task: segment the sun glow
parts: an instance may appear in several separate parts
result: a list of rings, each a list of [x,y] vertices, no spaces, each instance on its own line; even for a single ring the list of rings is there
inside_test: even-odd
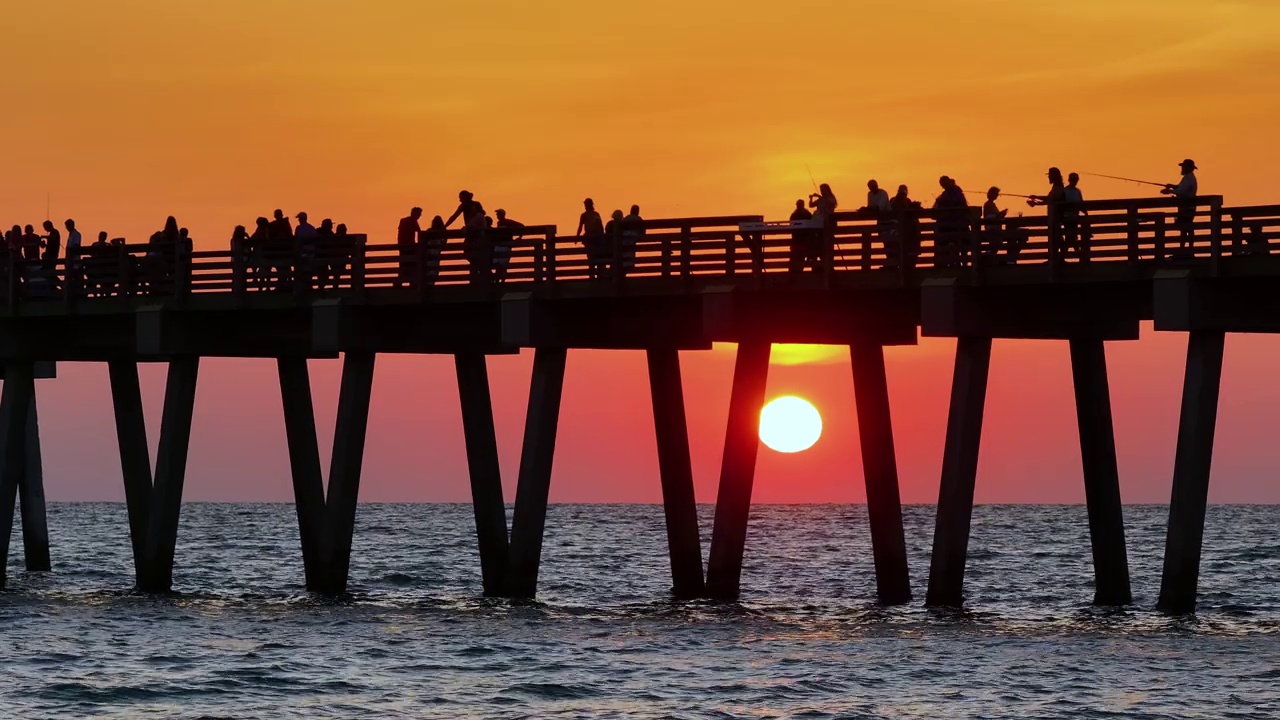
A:
[[[781,396],[767,403],[762,409],[760,417],[759,434],[761,441],[770,448],[778,452],[793,453],[804,451],[813,446],[821,436],[823,425],[820,413],[810,402],[795,396]]]

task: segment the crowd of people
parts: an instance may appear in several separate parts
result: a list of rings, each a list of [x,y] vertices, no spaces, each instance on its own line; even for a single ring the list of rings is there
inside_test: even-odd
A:
[[[28,294],[54,293],[74,283],[80,292],[91,295],[172,290],[179,268],[179,254],[193,252],[191,235],[171,216],[141,249],[100,231],[97,241],[85,247],[74,219],[64,220],[65,235],[48,219],[38,233],[33,225],[15,225],[3,234],[9,263]],[[1030,236],[1020,215],[1014,219],[998,204],[1003,192],[997,187],[988,188],[975,225],[967,194],[951,176],[939,178],[940,191],[926,212],[902,184],[892,197],[874,179],[869,181],[866,203],[852,216],[873,219],[890,264],[915,263],[921,252],[921,218],[927,216],[933,219],[933,264],[942,268],[966,264],[966,253],[979,252],[1014,263]],[[238,268],[246,286],[260,290],[283,290],[302,286],[322,290],[339,287],[353,272],[363,235],[349,235],[346,226],[326,218],[313,226],[306,211],[297,213],[292,220],[277,208],[271,218],[257,217],[252,230],[236,225],[230,241],[233,268]],[[462,190],[457,208],[446,218],[436,214],[423,231],[423,208],[414,207],[397,225],[395,287],[437,281],[454,223],[460,220],[461,252],[473,281],[505,282],[515,247],[527,227],[498,208],[491,217],[471,192]],[[587,197],[574,235],[584,254],[588,278],[622,277],[635,267],[638,246],[647,230],[637,204],[627,214],[615,209],[606,221]],[[836,252],[835,233],[839,203],[830,185],[823,182],[806,200],[797,199],[791,217],[790,273],[819,269],[828,255]],[[1064,254],[1081,253],[1091,237],[1078,172],[1065,175],[1055,166],[1046,173],[1050,188],[1044,195],[1023,195],[1029,206],[1050,208],[1050,237],[1056,237]],[[1178,182],[1161,186],[1162,193],[1186,202],[1179,204],[1174,224],[1185,246],[1194,236],[1195,199],[1198,193],[1195,162],[1188,159],[1179,164],[1183,175]],[[759,238],[743,234],[754,255],[763,256]],[[975,229],[982,243],[972,246]],[[58,260],[65,257],[61,274]]]

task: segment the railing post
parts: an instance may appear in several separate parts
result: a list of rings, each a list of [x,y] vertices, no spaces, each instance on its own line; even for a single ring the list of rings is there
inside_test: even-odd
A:
[[[611,251],[611,272],[612,284],[615,294],[621,291],[624,274],[624,270],[622,260],[622,239],[621,223],[615,223],[615,227],[609,239]]]
[[[191,256],[184,243],[179,242],[175,248],[174,287],[174,295],[179,305],[183,304],[190,291]]]
[[[363,298],[366,287],[366,257],[367,243],[366,238],[356,238],[352,242],[351,252],[352,256],[351,269],[351,285],[356,294]]]
[[[544,234],[544,237],[536,241],[533,246],[533,281],[537,284],[541,284],[545,282],[545,269],[546,239]]]
[[[557,246],[557,240],[555,228],[548,231],[546,238],[546,276],[547,282],[554,284],[556,280]]]
[[[1057,203],[1050,203],[1048,207],[1048,230],[1047,234],[1048,250],[1048,259],[1050,270],[1050,276],[1054,279],[1058,278],[1061,261],[1061,245],[1062,241],[1061,210]]]
[[[1136,265],[1140,260],[1139,237],[1139,225],[1137,208],[1132,207],[1127,210],[1127,228],[1128,258],[1130,265]]]
[[[247,291],[247,265],[246,250],[243,241],[237,240],[232,246],[231,250],[232,278],[232,294],[238,305],[242,301]]]
[[[663,234],[661,242],[661,274],[664,279],[669,278],[671,274],[672,258],[672,243],[670,234]]]
[[[1163,261],[1165,250],[1165,233],[1166,217],[1164,213],[1156,215],[1154,233],[1153,231],[1154,257],[1157,264]]]
[[[1232,232],[1231,251],[1233,255],[1243,254],[1245,250],[1244,227],[1242,216],[1236,213],[1232,213]]]
[[[734,277],[736,270],[736,260],[735,233],[727,233],[725,239],[725,256],[726,262],[725,275],[729,277]]]
[[[860,266],[863,271],[868,271],[871,269],[872,241],[872,230],[869,228],[863,228],[861,235],[861,249]]]
[[[425,299],[428,288],[427,271],[428,249],[424,238],[420,232],[414,236],[415,243],[414,248],[415,265],[414,272],[415,282],[418,290],[420,298]]]
[[[1210,274],[1217,277],[1220,273],[1222,250],[1222,198],[1215,198],[1210,201],[1210,246],[1211,250],[1210,261]]]
[[[687,279],[691,274],[691,259],[692,243],[690,235],[691,231],[690,225],[684,225],[681,229],[680,263],[681,267],[681,277]]]
[[[19,291],[20,275],[18,271],[18,267],[19,261],[16,256],[11,255],[8,264],[8,277],[7,300],[8,306],[11,310],[16,306],[19,295]]]

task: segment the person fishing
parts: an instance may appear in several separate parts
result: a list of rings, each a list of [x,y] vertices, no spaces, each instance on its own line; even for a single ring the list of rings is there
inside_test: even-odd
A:
[[[1195,172],[1198,168],[1192,159],[1184,159],[1179,165],[1182,175],[1181,180],[1176,184],[1167,184],[1160,190],[1161,194],[1173,196],[1182,202],[1178,206],[1175,224],[1179,231],[1181,247],[1185,248],[1194,242],[1194,234],[1195,200],[1198,194],[1198,183]]]
[[[1049,212],[1050,221],[1049,236],[1051,242],[1055,238],[1062,238],[1064,228],[1062,215],[1060,208],[1066,197],[1064,180],[1060,169],[1056,167],[1050,167],[1046,174],[1050,184],[1050,191],[1045,195],[1032,195],[1027,200],[1027,204],[1032,207],[1046,206]]]
[[[997,255],[1003,243],[1004,220],[1007,215],[1007,209],[1002,209],[998,207],[996,202],[1000,196],[1000,188],[993,186],[987,191],[986,200],[982,207],[982,225],[987,255]]]
[[[809,194],[809,207],[813,209],[813,223],[821,228],[821,240],[817,251],[816,262],[823,262],[828,253],[833,252],[835,228],[836,223],[834,215],[838,205],[838,201],[828,183],[822,183],[819,187],[819,192]]]
[[[938,211],[935,222],[935,264],[941,267],[953,266],[962,264],[961,242],[969,226],[965,214],[969,204],[957,182],[945,174],[938,179],[942,191],[934,201],[933,209]]]

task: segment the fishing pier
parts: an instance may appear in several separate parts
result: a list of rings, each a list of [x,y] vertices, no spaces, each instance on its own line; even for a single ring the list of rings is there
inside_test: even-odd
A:
[[[848,345],[879,597],[887,605],[911,601],[883,347],[915,344],[921,335],[958,338],[926,604],[961,605],[993,338],[1062,341],[1071,358],[1094,570],[1096,604],[1129,604],[1131,596],[1104,344],[1138,338],[1140,322],[1153,321],[1156,330],[1190,333],[1159,606],[1172,613],[1194,610],[1226,332],[1280,332],[1280,206],[1225,207],[1222,198],[1152,199],[1087,202],[1043,217],[1010,219],[996,230],[972,214],[923,210],[877,216],[840,212],[826,229],[799,228],[747,216],[646,220],[641,235],[606,235],[591,252],[548,225],[489,235],[481,252],[458,231],[423,232],[415,245],[377,244],[355,235],[338,252],[298,246],[288,260],[255,258],[251,253],[123,245],[55,262],[10,260],[0,280],[0,458],[0,550],[7,554],[19,497],[27,569],[50,569],[34,380],[55,375],[58,362],[96,362],[108,365],[138,590],[170,592],[197,378],[203,357],[273,358],[277,363],[307,589],[342,594],[347,584],[375,359],[385,353],[449,354],[455,361],[485,595],[530,598],[536,594],[567,352],[576,349],[646,351],[674,592],[676,598],[738,598],[759,440],[757,430],[773,342]],[[695,506],[679,351],[709,350],[714,341],[738,345],[709,556],[704,563]],[[532,349],[534,357],[511,528],[507,526],[486,357]],[[342,357],[343,364],[333,449],[324,485],[307,360]],[[141,402],[138,363],[168,363],[158,450],[152,465]],[[817,262],[795,273],[795,244],[819,243]]]

